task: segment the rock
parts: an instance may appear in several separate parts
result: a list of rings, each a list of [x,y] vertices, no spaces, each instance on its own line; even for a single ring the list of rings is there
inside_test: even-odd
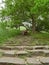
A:
[[[45,65],[49,65],[49,57],[42,57],[41,59],[40,57],[40,62],[44,64]]]
[[[49,49],[49,46],[45,46],[46,49]]]
[[[16,49],[21,49],[21,50],[25,49],[30,50],[28,49],[33,49],[33,46],[15,46]]]
[[[15,56],[16,50],[4,50],[3,52],[3,56]]]
[[[24,31],[26,30],[26,27],[25,26],[21,26],[17,28],[17,30]]]
[[[26,51],[19,50],[21,51],[17,50],[3,50],[5,51],[1,51],[3,52],[3,56],[14,57],[18,55],[27,55],[29,53]]]
[[[25,55],[29,53],[26,51],[17,51],[16,54],[19,55]]]
[[[33,49],[45,49],[47,47],[43,46],[33,46]]]
[[[27,62],[28,64],[37,65],[42,65],[39,60],[38,58],[27,58]]]
[[[41,49],[37,50],[28,50],[28,53],[29,51],[32,55],[33,56],[43,56],[44,54],[43,50],[39,50]]]
[[[49,56],[49,50],[44,50],[45,56]]]
[[[15,58],[11,57],[12,58],[8,57],[1,57],[0,59],[0,63],[10,63],[18,65],[26,65],[26,63],[24,59],[19,58]]]

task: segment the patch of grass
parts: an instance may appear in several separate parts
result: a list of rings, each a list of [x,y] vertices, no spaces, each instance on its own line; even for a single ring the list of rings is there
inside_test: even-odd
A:
[[[15,36],[19,34],[19,31],[12,29],[13,30],[8,30],[0,28],[0,44],[2,44],[2,43],[10,38]]]
[[[31,34],[32,38],[33,42],[32,40],[32,45],[49,45],[49,34],[47,33],[33,33],[35,34]]]
[[[20,35],[20,31],[15,29],[12,29],[8,30],[0,28],[0,45],[1,45],[5,42],[12,41],[12,42],[17,44],[18,45],[49,45],[49,34],[45,33],[36,33],[38,32],[34,33],[34,34],[30,32],[29,35],[25,36],[26,35]]]
[[[4,56],[3,55],[3,52],[0,52],[0,57]]]
[[[17,57],[24,59],[28,56],[26,55],[20,55]]]
[[[33,33],[35,34],[31,34],[33,38],[38,39],[48,39],[49,41],[49,34],[45,33]]]

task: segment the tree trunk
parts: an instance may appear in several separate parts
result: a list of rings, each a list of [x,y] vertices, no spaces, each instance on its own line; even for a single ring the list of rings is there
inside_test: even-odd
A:
[[[36,23],[35,18],[36,17],[32,16],[32,30],[34,34],[36,30]]]
[[[32,24],[32,30],[34,34],[36,30],[35,31],[36,28],[35,23],[34,21]]]

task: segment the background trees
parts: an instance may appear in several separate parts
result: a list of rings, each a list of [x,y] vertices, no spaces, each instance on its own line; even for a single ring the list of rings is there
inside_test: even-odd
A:
[[[35,32],[36,28],[38,29],[42,29],[44,26],[44,29],[49,29],[49,21],[48,23],[49,19],[49,0],[7,0],[3,1],[5,2],[5,8],[2,9],[2,18],[6,19],[5,18],[5,17],[9,17],[15,26],[21,24],[23,22],[28,21],[32,22],[32,31]],[[39,19],[37,18],[41,15],[44,19],[42,21],[40,18]]]

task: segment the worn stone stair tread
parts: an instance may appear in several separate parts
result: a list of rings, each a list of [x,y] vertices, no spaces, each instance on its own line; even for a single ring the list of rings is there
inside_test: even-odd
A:
[[[15,58],[9,57],[0,57],[0,63],[9,63],[21,65],[26,65],[26,64],[25,60],[20,58],[17,58],[13,57]]]
[[[1,46],[0,49],[6,49],[4,50],[9,49],[33,49],[33,46]]]
[[[8,48],[8,47],[11,48],[9,47],[13,48],[11,47],[18,49],[33,49],[33,46],[5,46]]]
[[[24,59],[17,57],[0,57],[0,63],[10,63],[18,65],[24,65],[29,64],[36,65],[49,64],[49,57],[46,57],[39,56],[35,57],[27,57]]]
[[[33,49],[47,49],[47,47],[43,46],[33,46]]]
[[[41,49],[37,50],[28,50],[29,54],[30,52],[32,56],[43,56],[44,54],[43,50],[39,50]]]
[[[38,65],[42,65],[38,58],[37,58],[31,57],[33,58],[27,58],[27,63],[29,64]]]
[[[33,49],[35,50],[26,50],[29,52],[39,52],[47,54],[49,54],[49,50],[47,49],[48,50],[43,50],[37,49],[39,50]]]
[[[28,54],[28,52],[26,51],[17,51],[16,55],[17,54]]]
[[[15,48],[20,49],[33,49],[33,46],[15,46]]]
[[[49,45],[45,45],[46,48],[49,48]]]
[[[49,55],[49,50],[47,49],[48,50],[44,49],[46,50],[42,49],[44,50],[40,49],[35,50],[37,49],[31,50],[6,50],[0,49],[0,52],[3,52],[9,54],[16,54],[14,53],[18,54],[16,53],[21,54],[27,54],[28,52],[32,52],[33,54],[33,52],[37,53],[35,52],[40,53],[46,53],[44,54],[48,53]]]
[[[4,50],[3,53],[5,54],[9,54],[14,55],[16,52],[16,50]]]
[[[37,49],[39,50],[33,49],[35,50],[26,50],[29,52],[43,52],[44,50]]]
[[[40,62],[45,64],[45,63],[49,64],[49,57],[42,57],[41,59],[40,57]]]
[[[10,46],[1,46],[0,49],[9,50],[14,49],[16,47]]]
[[[10,46],[6,45],[3,45],[5,46],[0,46],[0,49],[6,49],[4,50],[9,49],[49,49],[49,46],[15,46],[17,45],[13,46],[8,45]]]
[[[49,50],[44,50],[45,56],[49,57]]]
[[[44,50],[44,53],[49,53],[49,50]]]
[[[28,54],[28,52],[23,50],[24,51],[20,50],[21,51],[17,50],[4,50],[1,52],[5,55],[21,55],[25,54],[23,55]]]
[[[5,54],[12,54],[10,55],[19,54],[26,54],[33,53],[37,53],[49,54],[49,50],[39,50],[41,49],[35,50],[37,49],[33,50],[4,50],[0,49],[0,52],[3,52]],[[38,55],[39,55],[40,54],[38,54]]]
[[[34,57],[30,58],[27,58],[27,62],[28,64],[39,65],[45,64],[49,64],[49,57]]]

